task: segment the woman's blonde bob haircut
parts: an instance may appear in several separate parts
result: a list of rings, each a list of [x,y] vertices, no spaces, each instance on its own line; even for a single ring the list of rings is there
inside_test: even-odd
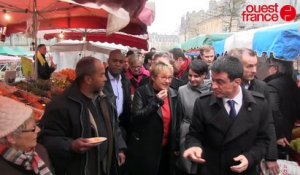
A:
[[[173,66],[171,64],[164,62],[160,61],[158,62],[157,62],[151,65],[150,69],[150,73],[152,77],[156,77],[159,73],[165,71],[165,70],[170,71],[173,76],[174,71]]]

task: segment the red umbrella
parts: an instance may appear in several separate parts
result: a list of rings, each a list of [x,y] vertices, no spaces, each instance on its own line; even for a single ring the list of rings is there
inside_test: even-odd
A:
[[[148,44],[147,39],[130,35],[119,33],[114,33],[110,35],[106,35],[106,33],[104,32],[64,32],[63,35],[63,39],[70,40],[82,40],[84,36],[86,41],[92,41],[97,42],[97,41],[101,42],[105,42],[119,44],[126,46],[133,47],[140,49],[148,50]],[[47,40],[55,38],[61,38],[61,33],[49,33],[44,35],[44,38]]]
[[[31,24],[36,24],[39,30],[43,30],[63,28],[83,28],[106,29],[108,16],[112,14],[112,17],[120,18],[122,21],[122,14],[127,15],[127,11],[122,8],[122,6],[116,6],[116,4],[103,4],[96,6],[91,6],[95,8],[91,8],[88,6],[82,6],[82,4],[77,4],[71,0],[10,0],[12,1],[4,0],[0,0],[0,22],[0,26],[7,27],[6,31],[6,35],[10,35],[11,33],[24,32],[31,28]],[[133,34],[143,34],[147,33],[147,26],[132,16],[130,16],[131,21],[127,26],[121,29],[122,32]],[[134,12],[138,13],[144,4],[139,3],[138,8],[133,10]],[[3,18],[3,17],[10,15],[10,20]],[[137,1],[145,2],[145,0],[139,0]],[[132,14],[128,12],[128,16]]]
[[[146,25],[133,18],[142,9],[144,4],[139,3],[138,8],[134,8],[134,2],[144,2],[147,0],[129,0],[129,4],[128,8],[131,13],[125,10],[126,5],[125,0],[112,0],[116,2],[111,3],[105,0],[99,0],[97,4],[92,3],[93,9],[88,6],[80,4],[77,4],[72,0],[0,0],[0,16],[7,18],[0,18],[0,25],[2,27],[2,35],[10,35],[11,33],[22,32],[26,32],[32,35],[34,39],[34,43],[37,43],[37,31],[40,30],[66,28],[89,28],[104,29],[108,28],[112,32],[120,30],[127,33],[138,34],[143,34],[147,33],[147,29]],[[35,66],[35,71],[37,71],[37,63]],[[8,17],[9,14],[10,20]]]

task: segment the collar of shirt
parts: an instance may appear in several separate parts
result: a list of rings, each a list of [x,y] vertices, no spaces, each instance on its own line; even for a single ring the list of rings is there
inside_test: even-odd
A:
[[[239,85],[239,91],[237,95],[233,98],[232,99],[226,98],[221,99],[223,100],[223,104],[227,112],[229,113],[230,109],[230,107],[228,103],[226,102],[229,100],[233,100],[235,103],[235,108],[237,115],[240,109],[241,109],[243,97],[242,89]]]
[[[122,78],[120,74],[119,73],[118,78],[115,78],[108,70],[108,77],[110,80],[121,81],[121,77]]]
[[[251,82],[252,81],[248,81],[248,82],[244,84],[244,87],[245,89],[249,89]]]

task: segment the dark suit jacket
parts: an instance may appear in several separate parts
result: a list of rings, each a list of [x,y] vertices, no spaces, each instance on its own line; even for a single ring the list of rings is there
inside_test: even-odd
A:
[[[123,112],[120,114],[119,119],[119,124],[122,131],[122,134],[125,140],[126,140],[128,134],[130,134],[131,127],[130,126],[130,114],[131,102],[130,87],[130,83],[123,73],[121,75],[122,77],[121,82],[122,84],[124,101],[123,106]],[[104,93],[109,97],[107,98],[114,99],[115,102],[115,97],[111,84],[110,80],[108,76],[108,71],[106,68],[106,73],[107,81],[103,89]],[[116,106],[116,103],[115,104]]]
[[[291,139],[292,130],[298,114],[300,113],[299,110],[299,98],[297,98],[299,95],[299,90],[296,85],[291,76],[286,74],[281,73],[277,73],[267,77],[264,81],[268,84],[268,88],[270,96],[270,102],[275,123],[276,134],[278,139],[281,138],[286,137],[288,140]]]
[[[249,165],[246,171],[242,172],[243,175],[257,175],[256,166],[264,156],[266,148],[270,140],[268,130],[264,129],[269,127],[271,121],[271,117],[269,114],[268,105],[264,97],[260,94],[252,92],[243,89],[243,103],[241,109],[237,115],[236,119],[232,120],[225,109],[221,98],[218,98],[211,93],[207,93],[200,96],[195,103],[193,117],[189,132],[186,139],[187,148],[195,146],[201,147],[203,150],[202,157],[207,161],[199,167],[200,174],[211,175],[230,175],[238,174],[231,171],[230,167],[238,163],[233,161],[234,156],[235,157],[242,154],[248,159]]]
[[[277,145],[276,141],[277,139],[275,129],[274,122],[272,122],[270,127],[269,132],[271,137],[271,141],[267,151],[265,159],[268,160],[277,160],[278,156]],[[253,79],[250,83],[250,85],[248,89],[249,90],[253,91],[258,92],[264,95],[268,102],[269,102],[269,95],[268,86],[264,81],[256,79]],[[269,103],[270,108],[271,110],[271,106]],[[274,120],[273,117],[272,119]]]
[[[267,100],[269,100],[269,93],[267,84],[263,81],[255,78],[256,79],[253,79],[250,83],[248,90],[249,90],[253,91],[258,92],[264,95]]]

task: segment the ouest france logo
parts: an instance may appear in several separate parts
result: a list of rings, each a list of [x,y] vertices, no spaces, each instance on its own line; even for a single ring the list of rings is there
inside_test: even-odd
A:
[[[296,15],[296,8],[290,5],[285,5],[281,7],[279,7],[278,3],[274,3],[276,4],[264,5],[255,5],[251,4],[246,6],[241,15],[242,16],[242,20],[246,22],[274,22],[279,20],[280,18],[286,21],[291,21],[295,19]]]

